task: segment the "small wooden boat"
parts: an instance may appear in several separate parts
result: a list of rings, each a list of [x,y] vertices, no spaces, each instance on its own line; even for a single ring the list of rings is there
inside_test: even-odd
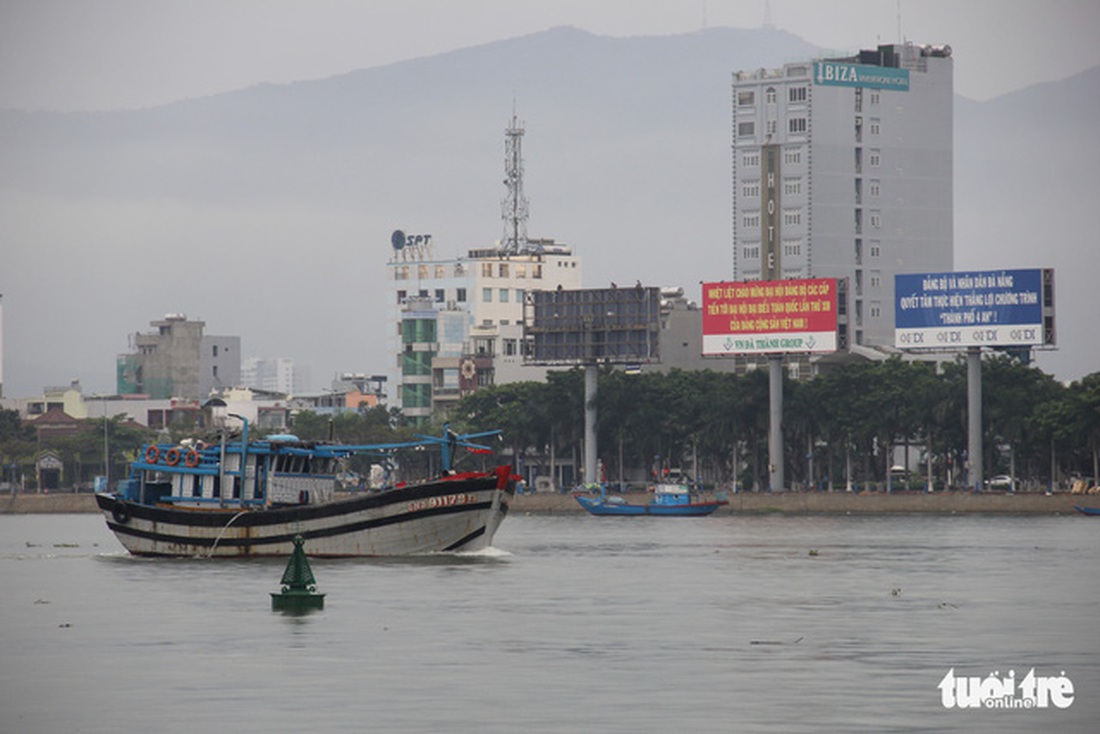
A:
[[[583,508],[593,515],[608,516],[706,516],[729,502],[722,499],[705,500],[691,490],[687,483],[674,483],[666,482],[655,485],[652,498],[646,504],[634,504],[627,502],[622,496],[608,495],[605,486],[600,485],[599,494],[585,493],[575,493],[574,498]]]
[[[1074,509],[1085,515],[1100,516],[1100,508],[1087,507],[1076,505],[1074,505]]]

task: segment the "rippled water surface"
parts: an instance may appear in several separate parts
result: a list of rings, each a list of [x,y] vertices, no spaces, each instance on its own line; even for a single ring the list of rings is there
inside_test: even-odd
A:
[[[1100,715],[1100,518],[1057,516],[727,516],[704,518],[598,518],[579,515],[509,516],[487,554],[391,560],[315,560],[311,565],[326,599],[324,610],[299,617],[270,611],[270,592],[278,590],[283,561],[146,560],[128,557],[97,515],[0,516],[0,732],[563,732],[1096,731]],[[1024,710],[946,709],[936,686],[952,667],[958,676],[1063,675],[1074,683],[1075,702],[1067,709]]]

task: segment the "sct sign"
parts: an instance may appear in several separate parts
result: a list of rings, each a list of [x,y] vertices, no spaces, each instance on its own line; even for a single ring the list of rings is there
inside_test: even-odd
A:
[[[704,283],[702,291],[703,315],[703,354],[710,356],[727,356],[748,354],[833,352],[837,350],[837,281],[833,279],[791,279],[793,280]]]
[[[900,349],[947,348],[982,346],[1027,346],[1053,343],[1053,271],[1036,269],[912,274],[895,275],[895,345]]]

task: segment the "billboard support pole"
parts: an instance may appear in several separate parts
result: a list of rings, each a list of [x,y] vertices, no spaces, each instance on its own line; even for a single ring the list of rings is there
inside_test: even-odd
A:
[[[589,484],[595,484],[601,481],[597,474],[597,443],[596,424],[597,412],[595,403],[597,395],[597,365],[593,362],[584,364],[585,404],[584,408],[585,422],[584,483]]]
[[[968,445],[969,483],[975,492],[980,491],[983,479],[983,459],[981,427],[982,423],[981,397],[982,393],[981,348],[973,346],[968,348],[967,357],[968,378],[967,383],[968,425]]]
[[[783,439],[782,432],[783,391],[782,370],[782,355],[773,354],[768,356],[770,405],[769,414],[769,491],[782,491],[784,487]]]

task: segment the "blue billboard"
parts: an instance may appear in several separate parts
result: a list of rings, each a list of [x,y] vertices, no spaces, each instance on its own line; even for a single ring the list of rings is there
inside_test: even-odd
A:
[[[904,349],[1042,345],[1053,342],[1053,271],[1038,269],[901,274],[895,276],[895,346]]]

